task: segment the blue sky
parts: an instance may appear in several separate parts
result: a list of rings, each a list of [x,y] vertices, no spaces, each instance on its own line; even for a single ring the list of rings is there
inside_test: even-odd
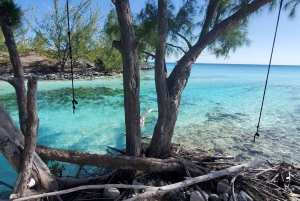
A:
[[[250,17],[249,38],[252,42],[249,47],[243,47],[239,49],[234,53],[230,53],[229,58],[217,58],[205,51],[201,54],[197,60],[200,63],[214,63],[247,64],[268,64],[269,62],[271,50],[275,29],[278,12],[278,8],[273,11],[270,14],[266,8],[265,10],[259,14]],[[277,34],[276,42],[273,55],[272,64],[281,65],[300,65],[300,9],[298,9],[297,17],[292,20],[288,18],[288,14],[286,11],[282,11]],[[53,7],[53,0],[19,0],[19,4],[25,9],[30,5],[38,8],[36,12],[39,16],[42,12],[46,12]],[[93,0],[100,5],[103,14],[107,14],[112,6],[109,0]],[[145,0],[130,0],[132,12],[136,13],[143,7]],[[167,59],[169,61],[173,61],[178,60],[178,58],[172,57]],[[61,0],[62,7],[64,6],[67,0]],[[175,3],[180,3],[182,0],[174,0]],[[73,0],[74,4],[80,0]]]

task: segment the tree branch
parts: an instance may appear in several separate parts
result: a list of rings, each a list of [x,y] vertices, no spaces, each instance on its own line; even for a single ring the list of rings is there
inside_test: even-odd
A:
[[[143,51],[141,52],[149,56],[151,56],[154,60],[155,56],[155,55],[145,51]]]
[[[243,8],[239,10],[230,16],[214,26],[214,28],[207,33],[199,40],[198,40],[196,44],[190,48],[184,56],[180,59],[168,78],[168,87],[171,88],[175,85],[183,85],[179,83],[186,83],[189,76],[189,72],[198,57],[205,47],[211,43],[217,38],[221,35],[229,28],[239,22],[240,20],[256,11],[263,6],[273,1],[271,0],[255,0]],[[186,86],[180,86],[181,90]]]
[[[167,45],[181,50],[183,53],[187,53],[186,52],[182,47],[168,43],[166,43]]]
[[[205,21],[202,28],[200,36],[199,35],[199,39],[200,41],[205,34],[206,36],[206,34],[209,30],[209,28],[211,24],[213,17],[217,8],[219,4],[220,0],[210,0],[210,1],[207,7],[206,16]]]
[[[121,53],[122,49],[121,41],[118,41],[114,40],[113,39],[112,46],[115,48]]]
[[[97,184],[109,178],[110,177],[114,174],[115,174],[115,171],[107,175],[95,177],[93,178],[60,178],[56,178],[56,180],[59,185],[61,189],[66,189],[75,187],[85,185],[90,185]]]
[[[218,171],[212,172],[208,174],[193,178],[189,178],[181,182],[176,183],[169,185],[160,187],[156,187],[140,185],[132,185],[116,184],[94,185],[82,186],[65,190],[37,195],[24,198],[15,199],[14,201],[22,201],[39,198],[51,196],[64,194],[79,191],[79,190],[94,189],[110,188],[112,187],[116,188],[131,189],[144,189],[145,192],[137,196],[125,200],[128,201],[132,201],[137,200],[142,198],[146,198],[155,195],[159,195],[161,196],[170,191],[181,188],[186,187],[202,182],[228,175],[241,171],[244,171],[245,169],[252,168],[259,165],[265,161],[261,160],[256,160],[240,165],[234,166]]]
[[[0,80],[4,81],[9,82],[9,78],[7,77],[0,76]]]
[[[192,46],[188,39],[183,35],[178,32],[173,31],[173,32],[185,41],[189,49],[192,47]]]

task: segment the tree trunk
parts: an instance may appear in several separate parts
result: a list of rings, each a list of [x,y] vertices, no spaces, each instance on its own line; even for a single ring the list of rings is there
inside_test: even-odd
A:
[[[14,193],[17,194],[17,197],[23,197],[28,196],[28,191],[32,186],[27,187],[30,181],[30,177],[32,169],[33,159],[35,152],[36,143],[37,139],[38,127],[39,121],[37,115],[37,78],[31,77],[28,81],[28,93],[27,108],[28,116],[27,127],[27,131],[25,137],[25,142],[24,149],[22,153],[22,158],[20,166],[20,172],[17,180],[15,184]]]
[[[163,157],[169,153],[170,147],[171,144],[162,141],[171,141],[172,135],[174,127],[175,126],[171,127],[165,123],[171,121],[175,123],[176,121],[177,115],[171,114],[170,108],[165,106],[171,101],[170,94],[167,85],[167,75],[165,59],[166,45],[167,38],[168,32],[167,4],[166,0],[158,1],[158,31],[159,39],[156,44],[155,63],[155,80],[157,96],[158,110],[158,118],[157,123],[155,127],[153,137],[149,149],[149,157]],[[168,147],[163,147],[160,145],[166,146]],[[172,118],[175,117],[175,120]]]
[[[20,163],[24,145],[24,136],[2,105],[0,102],[0,151],[14,169],[19,173],[20,171]],[[30,177],[34,179],[36,184],[33,189],[39,192],[44,191],[50,192],[58,189],[57,183],[54,177],[50,172],[48,168],[35,152],[33,159],[33,168],[31,172],[31,176]]]
[[[132,17],[128,0],[116,0],[115,5],[118,17],[121,35],[121,41],[113,43],[115,48],[119,50],[122,56],[123,68],[123,77],[124,99],[125,118],[126,132],[126,154],[129,156],[136,156],[140,155],[141,147],[141,140],[140,117],[140,104],[139,100],[140,86],[140,78],[138,62],[138,44],[135,39],[135,34],[133,24]]]
[[[164,86],[163,81],[161,87],[165,92],[160,93],[167,93],[167,96],[158,94],[158,107],[161,108],[157,122],[149,149],[150,150],[149,155],[155,157],[165,157],[170,151],[173,133],[179,109],[182,92],[187,84],[190,74],[191,69],[196,60],[203,50],[206,47],[225,32],[229,28],[237,23],[244,18],[256,11],[263,6],[271,2],[273,0],[255,0],[243,8],[242,8],[224,20],[217,24],[209,31],[207,23],[212,23],[211,19],[212,15],[208,15],[206,21],[206,26],[199,35],[199,39],[194,46],[189,49],[179,61],[167,79],[167,87]],[[214,1],[209,4],[207,9],[215,12],[219,1]],[[161,73],[159,78],[155,78],[163,80]],[[163,62],[161,57],[160,60],[154,62]]]
[[[25,134],[26,130],[27,111],[26,104],[27,99],[25,86],[23,69],[19,56],[15,42],[14,36],[10,26],[9,26],[5,23],[5,19],[1,18],[0,21],[1,28],[5,39],[5,42],[9,52],[10,58],[14,73],[14,78],[10,78],[8,81],[14,88],[16,92],[17,98],[17,102],[19,110],[19,117],[20,127],[23,134]]]

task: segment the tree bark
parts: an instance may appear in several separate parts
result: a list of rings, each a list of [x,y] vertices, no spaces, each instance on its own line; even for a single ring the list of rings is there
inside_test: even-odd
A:
[[[14,169],[18,172],[20,172],[20,165],[21,157],[23,150],[24,140],[24,136],[20,130],[16,125],[12,119],[4,108],[0,102],[0,151]],[[35,152],[33,159],[33,168],[30,177],[34,179],[36,184],[34,187],[34,190],[39,191],[45,191],[50,192],[58,189],[58,186],[54,176],[50,172],[48,168]]]
[[[54,160],[76,164],[81,166],[84,165],[89,165],[98,167],[102,167],[114,169],[135,170],[150,172],[173,172],[185,173],[185,166],[181,160],[173,158],[163,159],[150,158],[129,156],[123,156],[103,155],[91,154],[77,151],[61,150],[45,147],[46,146],[37,145],[36,153],[42,158],[49,160]],[[204,173],[191,163],[186,163],[187,167],[192,175],[199,175]],[[200,160],[208,160],[212,158],[204,158]]]
[[[155,64],[155,81],[157,97],[158,111],[158,119],[156,124],[151,142],[149,149],[149,157],[161,157],[166,155],[170,149],[171,143],[167,143],[163,141],[171,141],[170,135],[172,137],[173,130],[166,123],[173,119],[169,114],[169,108],[165,106],[171,101],[169,92],[167,86],[167,76],[165,59],[166,45],[167,38],[168,32],[167,4],[167,0],[159,0],[158,3],[158,31],[159,39],[156,45]],[[168,146],[166,147],[162,147],[161,144]]]
[[[160,107],[168,109],[165,118],[158,118],[157,125],[161,125],[159,130],[160,132],[154,131],[153,137],[150,148],[149,148],[151,156],[160,157],[160,158],[166,156],[170,151],[171,146],[171,142],[176,121],[179,110],[182,92],[186,85],[190,76],[190,72],[193,65],[198,57],[201,53],[205,47],[213,42],[216,38],[220,36],[229,28],[237,23],[244,18],[256,11],[263,6],[271,2],[273,0],[254,0],[244,8],[239,10],[224,20],[217,24],[208,32],[208,27],[204,27],[201,33],[203,34],[199,33],[199,39],[194,46],[191,47],[178,62],[167,79],[167,89],[163,85],[162,87],[168,95],[168,101],[161,101],[158,96],[158,104],[162,104]],[[218,1],[211,1],[208,5],[207,11],[208,9],[212,12],[217,10]],[[211,21],[211,16],[214,16],[209,14],[206,19],[208,25]]]
[[[199,37],[200,39],[204,36],[206,35],[209,30],[209,26],[210,27],[215,13],[218,7],[220,0],[210,0],[209,3],[209,5],[207,7],[205,19],[201,32]]]
[[[14,88],[16,92],[17,98],[17,102],[19,110],[19,117],[20,127],[23,134],[25,134],[26,130],[27,111],[26,104],[27,99],[26,95],[26,91],[25,87],[24,78],[23,68],[20,60],[13,33],[10,26],[6,24],[5,16],[0,18],[0,23],[1,27],[5,40],[6,45],[8,49],[11,63],[13,68],[14,74],[14,78],[10,78],[8,81]],[[1,8],[1,13],[3,12]]]
[[[141,140],[140,117],[140,104],[139,100],[140,86],[140,78],[138,62],[138,43],[136,42],[134,29],[133,24],[132,17],[128,0],[117,0],[114,2],[116,9],[119,23],[120,27],[121,36],[121,40],[118,47],[122,56],[123,68],[123,77],[124,99],[125,118],[126,130],[126,154],[129,156],[139,156],[141,151]]]
[[[20,167],[20,172],[17,180],[15,184],[14,193],[19,197],[23,197],[28,196],[27,193],[28,187],[29,189],[28,184],[30,180],[31,170],[32,172],[33,159],[35,152],[38,128],[39,121],[37,115],[37,79],[33,77],[31,77],[28,81],[28,91],[27,98],[28,96],[27,105],[28,118],[27,123],[27,133],[26,131],[24,150],[23,149]]]

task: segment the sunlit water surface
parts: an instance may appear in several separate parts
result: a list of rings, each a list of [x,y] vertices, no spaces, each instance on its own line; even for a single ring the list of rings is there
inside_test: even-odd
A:
[[[260,126],[260,136],[253,144],[253,136],[256,131],[267,70],[267,66],[259,65],[195,64],[192,70],[190,78],[182,96],[180,109],[173,140],[188,147],[198,147],[212,155],[232,155],[236,157],[233,161],[247,161],[257,158],[261,158],[276,162],[284,160],[297,163],[300,161],[300,66],[272,66],[270,73]],[[83,151],[93,153],[106,154],[107,146],[121,148],[125,147],[124,124],[123,93],[122,79],[121,75],[92,80],[75,80],[75,87],[76,99],[79,103],[73,115],[72,106],[71,81],[39,81],[38,86],[38,114],[40,121],[38,143],[44,145],[57,148]],[[150,108],[157,109],[154,79],[154,71],[141,71],[141,113]],[[0,85],[0,101],[9,112],[18,124],[17,109],[13,88],[1,80]],[[13,185],[17,175],[11,168],[2,156],[0,156],[1,169],[0,174],[0,180]],[[142,128],[142,135],[151,136],[157,117],[157,112],[153,112],[146,117],[146,123]],[[76,172],[76,168],[69,166],[65,172],[66,175]],[[174,67],[175,63],[168,63],[168,71]],[[6,191],[6,187],[0,185],[0,191]]]

